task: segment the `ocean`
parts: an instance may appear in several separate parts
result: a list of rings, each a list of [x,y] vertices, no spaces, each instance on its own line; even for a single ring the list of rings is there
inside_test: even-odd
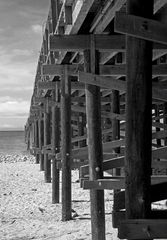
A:
[[[0,131],[0,154],[26,154],[27,152],[27,147],[25,143],[24,131]]]

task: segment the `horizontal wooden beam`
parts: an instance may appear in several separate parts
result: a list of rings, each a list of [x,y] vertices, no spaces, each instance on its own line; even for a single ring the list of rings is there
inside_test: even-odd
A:
[[[124,156],[120,157],[118,157],[111,159],[103,161],[103,171],[104,171],[115,168],[123,167],[124,165]],[[89,174],[89,165],[85,165],[80,168],[80,173],[83,178],[84,176]]]
[[[156,184],[151,186],[151,202],[155,202],[167,199],[167,190],[166,192],[167,186],[167,181],[166,183],[162,183]],[[124,190],[120,192],[117,192],[115,195],[115,208],[120,210],[125,209],[125,192]]]
[[[118,232],[118,237],[121,239],[158,239],[167,238],[167,220],[161,219],[155,219],[157,220],[149,219],[134,219],[132,220],[128,220],[121,222]]]
[[[113,228],[118,228],[121,223],[121,222],[126,220],[126,211],[113,211],[112,214],[112,220]],[[150,213],[150,219],[167,219],[167,210],[152,210]]]
[[[90,49],[90,41],[91,35],[51,35],[49,41],[49,50],[52,51],[82,51],[86,49]],[[107,51],[112,51],[125,52],[125,37],[120,35],[95,35],[95,45],[97,50],[106,52]],[[156,44],[152,47],[155,49],[167,49],[166,45],[162,44]]]
[[[126,87],[126,82],[112,77],[107,77],[101,76],[94,74],[83,72],[79,72],[78,77],[79,75],[79,82],[87,83],[101,87],[106,88],[107,90],[107,88],[116,90],[120,90],[125,91]]]
[[[51,35],[50,38],[49,43],[49,47],[50,51],[60,51],[64,50],[69,51],[82,51],[86,49],[90,49],[90,36],[92,35]],[[98,51],[114,50],[121,51],[125,51],[125,38],[119,35],[95,35],[95,43],[96,49],[100,50]]]
[[[47,75],[60,76],[62,75],[64,70],[64,66],[66,66],[67,70],[69,76],[78,76],[78,71],[84,71],[84,66],[80,64],[67,65],[51,64],[45,64],[43,65],[42,66],[42,73],[45,77]],[[125,76],[126,74],[126,65],[124,64],[120,64],[122,65],[100,65],[100,75],[103,76]],[[158,65],[153,65],[153,76],[167,76],[167,64],[160,64]]]
[[[111,177],[111,179],[100,179],[93,181],[91,181],[87,180],[83,182],[83,189],[91,189],[102,190],[106,189],[111,190],[120,189],[124,189],[125,187],[125,178],[123,177]],[[165,176],[162,175],[158,176],[152,176],[151,179],[151,183],[153,184],[157,184],[165,182],[167,182],[167,175]]]
[[[152,133],[152,139],[157,139],[166,138],[167,136],[167,130],[163,131],[159,131]]]
[[[56,82],[47,81],[43,82],[44,81],[39,81],[37,85],[38,87],[38,89],[42,89],[43,90],[45,89],[50,90],[48,89],[52,90],[55,89],[57,85],[56,86]],[[77,82],[71,82],[71,89],[78,90],[84,90],[85,88],[85,84],[84,84]],[[58,88],[60,88],[60,83],[58,83]]]
[[[167,31],[166,24],[153,20],[136,16],[132,15],[128,15],[123,13],[116,13],[115,18],[115,31],[120,33],[127,34],[131,36],[160,43],[165,44],[167,44]]]
[[[108,153],[106,152],[110,153],[112,152],[112,148],[120,147],[121,146],[125,144],[125,140],[123,139],[119,140],[116,140],[111,142],[103,143],[103,153]],[[73,149],[72,152],[72,158],[84,159],[88,159],[88,148],[87,146],[85,147],[80,148],[76,149]],[[61,153],[59,153],[56,155],[57,159],[61,160]]]
[[[154,122],[153,120],[152,125],[152,126],[157,128],[161,128],[165,130],[167,130],[167,124],[165,124],[158,122]]]

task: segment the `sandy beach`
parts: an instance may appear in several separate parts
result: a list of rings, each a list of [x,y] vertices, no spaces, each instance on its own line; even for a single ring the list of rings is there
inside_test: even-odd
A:
[[[61,222],[61,203],[57,204],[52,204],[51,199],[51,183],[45,183],[43,173],[39,171],[39,165],[35,164],[35,159],[29,155],[1,155],[0,158],[0,221],[0,240],[28,240],[32,239],[39,240],[91,240],[90,211],[89,191],[81,189],[79,183],[77,182],[78,178],[78,171],[76,170],[72,172],[72,208],[74,211],[73,216],[73,220],[66,222]],[[112,228],[112,197],[113,199],[112,191],[105,191],[106,224],[106,240],[117,240],[117,231]]]

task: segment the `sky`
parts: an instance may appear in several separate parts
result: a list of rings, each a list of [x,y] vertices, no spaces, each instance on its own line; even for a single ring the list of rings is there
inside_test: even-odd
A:
[[[37,65],[40,50],[42,42],[42,34],[44,26],[49,10],[50,0],[0,0],[0,131],[5,130],[23,130],[29,113],[30,103],[34,84]]]

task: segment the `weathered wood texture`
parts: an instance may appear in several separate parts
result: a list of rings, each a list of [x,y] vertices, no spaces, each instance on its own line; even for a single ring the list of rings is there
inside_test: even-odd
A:
[[[62,221],[66,221],[71,219],[71,83],[67,73],[67,69],[65,68],[63,73],[61,77],[61,146],[62,166]]]
[[[46,145],[50,144],[51,137],[50,134],[50,111],[48,103],[48,100],[46,103],[44,115],[44,146],[48,146]],[[46,182],[50,183],[51,181],[51,159],[50,161],[49,157],[47,153],[44,153],[44,168],[45,182]]]
[[[39,148],[41,152],[42,150],[42,148],[44,144],[44,125],[43,120],[41,115],[38,121],[39,133]],[[43,156],[42,151],[39,155],[40,159],[39,158],[40,162],[40,170],[43,171],[44,171],[44,154]]]
[[[52,150],[54,157],[53,159],[52,157],[52,203],[59,203],[59,186],[60,184],[59,179],[60,177],[59,170],[57,167],[57,162],[56,155],[54,155],[60,151],[60,110],[57,106],[53,106],[52,109]],[[56,87],[56,90],[52,92],[52,98],[57,102],[61,101],[60,100],[60,95],[58,87]]]
[[[87,117],[88,135],[88,147],[89,169],[90,174],[89,175],[90,180],[94,180],[103,177],[102,160],[103,157],[102,152],[102,146],[101,125],[101,121],[100,98],[100,87],[94,86],[87,84],[85,89],[86,95],[86,113]],[[91,212],[92,239],[93,240],[105,240],[105,224],[104,195],[104,191],[98,190],[90,190]],[[88,72],[97,73],[98,75],[99,69],[99,58],[98,53],[95,49],[94,37],[92,35],[91,42],[91,50],[85,50],[84,55],[85,71]]]
[[[150,183],[151,167],[151,137],[152,131],[151,127],[152,105],[152,95],[151,91],[152,81],[152,45],[150,42],[129,36],[126,36],[126,40],[127,44],[126,49],[127,73],[126,113],[126,126],[125,171],[126,180],[125,181],[125,199],[127,218],[149,218],[151,209],[150,191],[151,181]],[[142,1],[136,0],[135,1],[129,0],[127,2],[127,14],[134,14],[143,17],[152,18],[153,12],[153,1],[148,2],[143,0]]]

